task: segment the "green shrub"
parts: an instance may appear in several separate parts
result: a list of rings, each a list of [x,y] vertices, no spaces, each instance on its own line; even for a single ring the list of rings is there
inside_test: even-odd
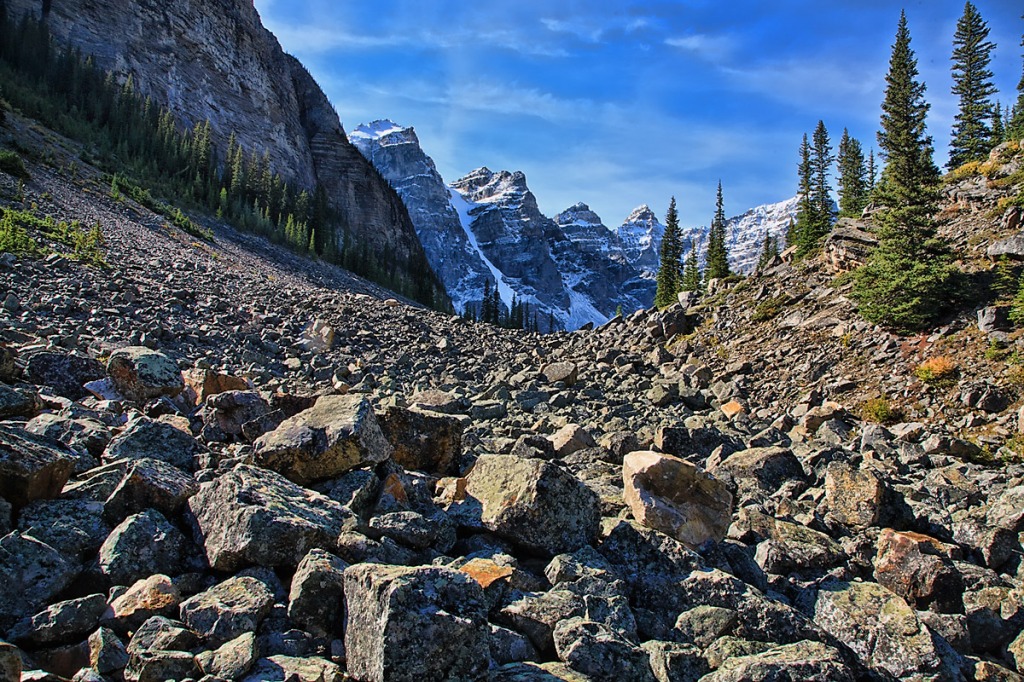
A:
[[[879,397],[866,400],[859,406],[858,413],[862,420],[885,425],[889,425],[897,423],[902,420],[902,412],[892,406],[887,398],[883,397]]]
[[[752,322],[761,322],[770,320],[777,316],[781,311],[789,302],[789,297],[784,294],[772,297],[762,302],[756,306],[751,318]]]
[[[0,171],[17,178],[24,180],[29,180],[30,176],[26,169],[20,156],[15,152],[8,150],[0,150]]]
[[[937,356],[924,361],[914,369],[913,374],[922,382],[929,385],[939,387],[946,387],[952,385],[958,374],[958,367],[952,359],[944,356]]]

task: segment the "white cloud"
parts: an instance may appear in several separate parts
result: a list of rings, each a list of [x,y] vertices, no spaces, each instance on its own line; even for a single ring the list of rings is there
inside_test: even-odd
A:
[[[693,53],[705,59],[713,61],[718,61],[731,55],[735,46],[735,42],[731,37],[724,35],[714,35],[696,33],[688,35],[667,38],[664,44],[683,51]]]

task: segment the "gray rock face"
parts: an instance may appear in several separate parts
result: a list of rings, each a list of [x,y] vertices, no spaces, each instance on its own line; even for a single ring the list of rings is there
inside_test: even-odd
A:
[[[234,577],[186,600],[180,604],[181,618],[189,628],[203,637],[207,644],[219,646],[247,632],[255,632],[261,621],[267,616],[274,601],[274,594],[265,583],[252,577]]]
[[[149,509],[127,518],[112,531],[99,550],[99,568],[116,585],[130,585],[138,580],[157,573],[173,576],[183,572],[190,563],[190,557],[194,548],[184,535],[156,510]]]
[[[649,206],[645,204],[636,208],[616,230],[616,234],[621,242],[626,259],[647,279],[653,282],[659,266],[659,250],[665,229]]]
[[[411,568],[369,564],[349,567],[345,573],[345,595],[348,618],[345,641],[349,675],[368,682],[414,682],[485,679],[489,660],[487,612],[487,603],[480,585],[464,573],[445,568],[423,567]]]
[[[297,568],[291,584],[288,605],[288,614],[291,619],[313,633],[323,636],[340,634],[344,603],[344,571],[349,565],[339,558],[321,549],[312,549],[302,560]]]
[[[845,663],[837,650],[818,642],[805,641],[773,648],[762,653],[727,658],[716,671],[702,678],[706,682],[745,682],[753,680],[776,680],[780,681],[816,680],[842,682],[853,682],[857,678]]]
[[[25,374],[32,383],[50,387],[59,395],[75,400],[85,397],[87,393],[83,387],[85,383],[103,378],[106,374],[103,365],[94,359],[76,355],[47,352],[39,352],[29,356]]]
[[[389,458],[393,450],[381,431],[369,401],[359,395],[333,395],[320,397],[314,406],[283,422],[276,430],[261,437],[254,444],[256,464],[277,471],[299,484],[307,484],[336,476],[360,465],[379,463]]]
[[[0,425],[0,495],[18,509],[33,500],[57,497],[75,467],[75,458],[63,445],[56,441],[29,433],[15,426]]]
[[[49,545],[69,558],[77,558],[87,553],[97,550],[110,533],[110,526],[103,520],[103,504],[91,500],[58,499],[54,500],[41,500],[31,503],[21,510],[18,519],[19,529]]]
[[[196,467],[195,457],[205,450],[192,436],[169,424],[141,417],[128,424],[127,428],[110,441],[103,453],[104,460],[108,461],[149,458],[163,461],[185,471],[194,471]]]
[[[559,658],[574,670],[597,682],[611,682],[619,680],[635,680],[639,682],[655,682],[648,653],[643,649],[602,624],[575,618],[561,622],[554,630],[555,645]]]
[[[316,547],[333,550],[345,522],[352,515],[344,507],[326,497],[295,485],[279,474],[247,465],[240,465],[213,481],[203,485],[188,505],[197,522],[210,564],[216,570],[233,571],[248,565],[275,566],[297,566],[309,550]]]
[[[10,533],[0,539],[0,632],[5,632],[19,619],[32,616],[69,585],[79,572],[77,564],[70,562],[51,547],[29,536],[19,533]]]
[[[575,550],[597,539],[600,521],[599,499],[596,494],[564,470],[548,462],[511,456],[484,455],[480,457],[467,477],[466,493],[482,504],[481,522],[490,530],[523,547],[552,555]]]
[[[11,631],[10,636],[13,641],[32,644],[37,646],[76,641],[92,632],[107,608],[106,596],[99,594],[94,594],[87,597],[65,601],[50,605],[47,609],[16,625]]]
[[[452,469],[462,451],[463,424],[457,419],[443,414],[393,407],[388,407],[381,416],[380,425],[385,436],[393,449],[393,459],[404,468],[442,475],[454,473]]]
[[[189,127],[209,119],[215,144],[223,151],[232,133],[246,151],[268,151],[273,169],[312,193],[318,182],[324,186],[330,204],[344,224],[376,254],[387,254],[400,273],[414,276],[432,272],[407,212],[398,196],[348,140],[334,107],[304,67],[295,58],[284,53],[275,37],[263,27],[253,3],[239,0],[211,4],[202,0],[190,0],[172,5],[149,1],[130,9],[117,3],[61,2],[48,7],[47,23],[52,34],[94,56],[97,65],[122,77],[131,76],[136,89],[172,111],[182,126]],[[13,17],[28,12],[39,15],[40,5],[36,0],[17,0],[6,5]],[[437,282],[438,298],[444,299],[443,289]],[[337,234],[339,248],[344,235]]]

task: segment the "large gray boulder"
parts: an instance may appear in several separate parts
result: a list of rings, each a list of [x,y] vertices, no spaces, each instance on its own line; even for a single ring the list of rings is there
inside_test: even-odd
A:
[[[709,540],[720,541],[728,530],[731,517],[732,497],[725,484],[693,464],[674,456],[650,451],[637,451],[627,455],[623,462],[624,498],[634,517],[641,524],[666,534],[691,547],[696,547]]]
[[[267,584],[253,577],[243,576],[231,578],[180,603],[180,612],[182,620],[191,630],[202,636],[208,646],[219,646],[247,632],[255,632],[261,622],[269,613],[274,603],[274,594]]]
[[[0,496],[8,501],[17,509],[36,499],[53,498],[59,495],[63,487],[73,472],[76,460],[75,456],[60,443],[45,437],[35,435],[15,426],[0,424]]]
[[[160,460],[186,471],[194,471],[196,467],[196,457],[206,451],[192,436],[169,424],[144,417],[138,417],[129,423],[125,429],[111,440],[103,452],[103,459],[108,462],[123,459],[136,460],[146,458]]]
[[[29,355],[25,372],[29,381],[37,385],[50,387],[58,395],[74,400],[79,400],[87,395],[84,384],[105,377],[104,366],[95,359],[70,354],[42,351]]]
[[[70,561],[51,547],[30,536],[15,532],[0,538],[0,632],[6,632],[14,623],[22,618],[33,616],[53,598],[69,586],[79,573],[78,563]]]
[[[578,618],[574,618],[560,622],[554,629],[554,640],[558,657],[572,669],[597,682],[617,682],[622,679],[640,682],[656,682],[651,666],[648,652],[605,625]]]
[[[445,475],[455,473],[453,469],[462,451],[463,424],[460,420],[452,416],[419,410],[412,410],[393,406],[386,409],[380,418],[380,425],[385,436],[394,450],[393,459],[405,469],[421,471],[438,475]]]
[[[507,455],[482,455],[466,478],[466,495],[480,502],[483,527],[528,550],[552,555],[573,551],[594,541],[598,535],[600,523],[600,504],[598,496],[567,471],[549,462]]]
[[[814,622],[837,639],[847,644],[867,667],[903,680],[940,680],[943,665],[930,632],[904,600],[878,584],[831,581],[821,585],[814,608]]]
[[[284,421],[277,429],[258,438],[254,444],[254,460],[256,464],[277,471],[296,483],[304,485],[334,477],[358,466],[382,462],[391,456],[393,449],[381,431],[369,401],[359,395],[329,395],[320,397],[314,406]]]
[[[308,631],[319,636],[335,636],[341,634],[341,626],[344,613],[344,572],[348,564],[336,556],[322,549],[314,548],[304,557],[298,566],[291,582],[288,605],[288,615],[290,619]]]
[[[309,550],[318,547],[333,552],[346,521],[353,515],[341,505],[325,496],[298,486],[277,473],[248,465],[239,465],[213,481],[202,485],[196,495],[189,500],[188,506],[195,519],[210,565],[217,570],[234,571],[249,565],[296,567]]]
[[[94,594],[86,597],[55,603],[28,619],[24,619],[11,629],[9,636],[12,641],[38,646],[42,646],[79,641],[94,630],[107,608],[107,600],[103,594]]]
[[[448,568],[432,567],[412,568],[370,564],[349,567],[345,573],[345,597],[348,620],[345,636],[348,673],[355,678],[367,682],[419,682],[486,679],[489,662],[487,604],[483,591],[477,582],[465,574]]]
[[[185,504],[188,499],[198,492],[200,486],[191,475],[161,460],[146,458],[131,462],[122,478],[104,503],[104,516],[109,523],[119,523],[129,516],[151,508],[159,511],[167,517],[175,515]]]
[[[183,572],[190,566],[189,558],[194,548],[181,532],[156,510],[149,509],[127,518],[112,531],[100,548],[98,561],[100,570],[116,585],[130,585],[143,578],[159,573],[173,576]]]
[[[184,388],[184,379],[175,361],[164,354],[141,346],[120,349],[113,352],[108,359],[106,370],[117,392],[128,400],[140,403],[163,396],[176,397]]]

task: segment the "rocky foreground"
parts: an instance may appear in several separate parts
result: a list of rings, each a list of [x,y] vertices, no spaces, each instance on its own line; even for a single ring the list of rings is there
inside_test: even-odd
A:
[[[470,324],[404,304],[343,273],[219,229],[209,244],[184,235],[131,202],[116,201],[88,174],[37,165],[21,198],[11,179],[0,174],[0,198],[47,214],[100,224],[107,242],[104,269],[62,258],[0,260],[0,533],[0,678],[15,680],[777,680],[1014,680],[1024,659],[1020,532],[1024,529],[1024,467],[975,463],[980,449],[935,420],[880,426],[861,421],[842,406],[839,387],[759,402],[760,366],[687,343],[663,345],[696,325],[692,308],[640,313],[593,331],[540,336]]]

